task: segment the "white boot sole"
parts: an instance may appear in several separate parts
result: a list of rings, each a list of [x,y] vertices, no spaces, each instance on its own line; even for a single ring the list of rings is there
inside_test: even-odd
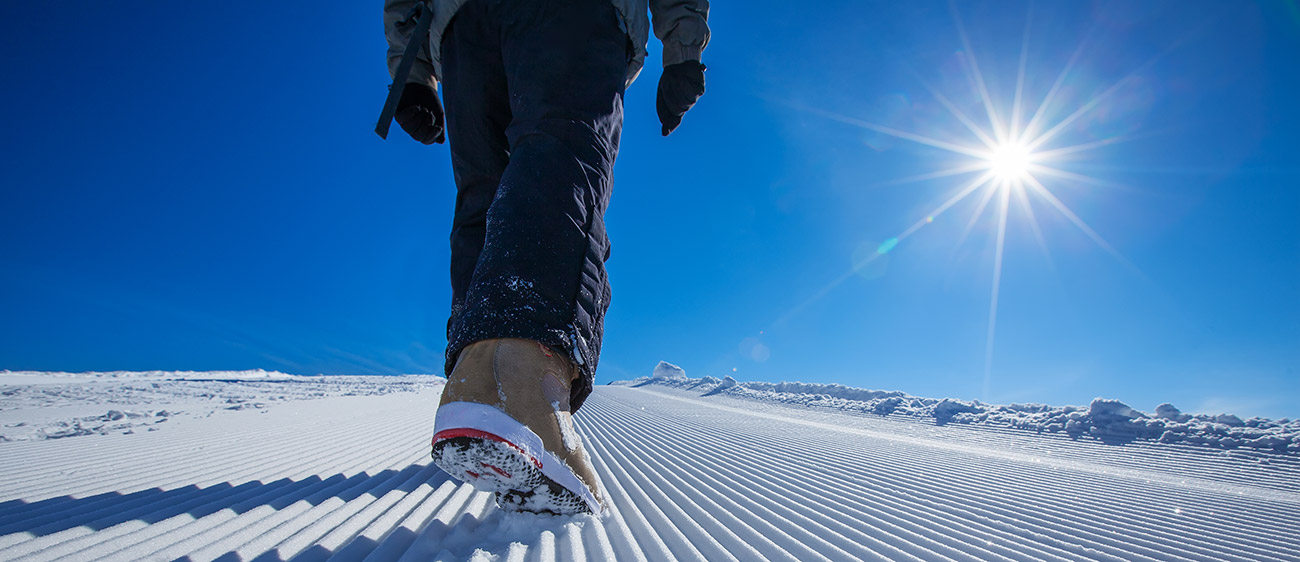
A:
[[[585,513],[598,514],[602,511],[592,492],[561,459],[545,449],[540,438],[530,429],[494,407],[470,402],[454,402],[439,407],[436,416],[433,443],[433,461],[444,471],[480,490],[495,492],[498,503],[507,510],[562,514]]]

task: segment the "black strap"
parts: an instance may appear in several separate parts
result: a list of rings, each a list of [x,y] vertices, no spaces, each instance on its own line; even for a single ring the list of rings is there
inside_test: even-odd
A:
[[[433,11],[427,0],[418,3],[412,10],[419,12],[415,28],[409,38],[403,56],[395,73],[393,81],[389,88],[389,92],[375,130],[380,137],[386,139],[390,127],[404,88],[414,63],[422,47],[428,43],[428,34],[433,18]]]

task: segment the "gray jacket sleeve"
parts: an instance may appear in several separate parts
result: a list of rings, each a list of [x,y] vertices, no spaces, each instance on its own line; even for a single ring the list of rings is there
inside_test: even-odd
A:
[[[408,39],[416,23],[412,10],[419,0],[385,0],[383,17],[385,33],[388,45],[387,60],[390,77],[394,75],[406,48]],[[426,51],[422,48],[406,82],[425,84],[436,91],[437,85],[432,64]],[[428,37],[416,39],[427,41]]]
[[[709,42],[710,32],[707,22],[709,7],[708,0],[649,0],[649,4],[654,32],[664,45],[663,61],[664,67],[690,60],[701,60],[702,52]]]

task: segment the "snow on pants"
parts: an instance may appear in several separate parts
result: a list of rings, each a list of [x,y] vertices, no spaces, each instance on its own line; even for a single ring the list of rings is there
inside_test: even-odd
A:
[[[571,407],[575,412],[591,391],[601,347],[604,316],[611,298],[605,263],[611,253],[603,218],[608,205],[622,124],[624,82],[632,50],[610,0],[470,0],[454,15],[441,43],[444,105],[457,195],[451,238],[452,311],[449,321],[446,371],[449,375],[462,348],[479,340],[505,337],[530,339],[567,352],[582,373],[572,391]]]

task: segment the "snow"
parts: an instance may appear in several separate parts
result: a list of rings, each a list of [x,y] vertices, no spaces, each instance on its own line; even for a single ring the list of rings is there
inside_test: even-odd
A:
[[[405,386],[427,386],[441,383],[442,377],[402,377],[400,381],[375,377],[309,377],[262,371],[216,372],[161,372],[47,373],[2,371],[0,375],[0,442],[41,440],[90,435],[128,434],[143,431],[155,431],[181,418],[203,418],[231,411],[250,410],[264,411],[278,403],[343,395],[383,394],[400,391]]]
[[[957,400],[945,398],[931,408],[931,414],[934,418],[937,424],[941,425],[949,423],[959,414],[973,414],[981,411],[977,406]],[[901,401],[891,403],[896,405],[901,403]],[[872,411],[876,410],[873,406]]]
[[[509,514],[496,507],[491,496],[451,479],[429,462],[429,438],[443,378],[432,376],[362,377],[235,376],[229,373],[7,374],[0,389],[0,415],[6,416],[0,444],[0,560],[347,560],[1259,560],[1300,561],[1300,458],[1282,432],[1264,433],[1282,446],[1212,445],[1182,438],[1169,442],[1146,437],[1158,420],[1169,433],[1181,425],[1217,426],[1230,437],[1291,423],[1186,415],[1169,406],[1150,416],[1113,400],[1100,399],[1085,407],[1005,406],[840,387],[687,377],[678,367],[667,375],[598,388],[573,420],[612,505],[607,517]],[[49,433],[75,420],[88,433],[54,438]],[[1006,422],[1059,423],[1057,432]]]
[[[654,368],[652,378],[657,379],[667,379],[671,380],[680,379],[686,379],[685,370],[676,365],[661,360]]]
[[[552,406],[556,411],[557,424],[560,429],[562,442],[567,451],[571,452],[576,450],[581,446],[581,441],[576,432],[571,416],[560,411],[558,402],[554,402]]]
[[[1137,441],[1192,444],[1226,449],[1245,448],[1266,451],[1300,452],[1300,420],[1242,419],[1234,414],[1194,415],[1184,414],[1171,404],[1160,404],[1154,414],[1143,413],[1118,400],[1097,398],[1088,407],[1033,404],[992,405],[950,398],[939,399],[911,396],[901,392],[863,389],[834,384],[787,382],[739,382],[729,376],[722,380],[713,377],[691,378],[680,367],[662,362],[672,368],[670,377],[657,367],[653,376],[610,383],[615,386],[655,386],[695,392],[704,397],[722,395],[764,402],[826,408],[842,411],[902,416],[931,421],[938,425],[953,424],[1013,428],[1036,433],[1062,433],[1077,439],[1093,439],[1111,443]]]

